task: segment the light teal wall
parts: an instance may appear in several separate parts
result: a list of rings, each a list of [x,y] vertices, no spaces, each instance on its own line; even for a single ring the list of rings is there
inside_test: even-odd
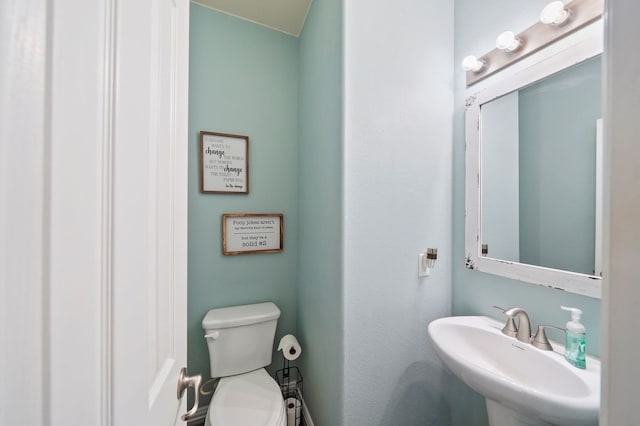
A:
[[[504,278],[466,269],[464,265],[464,148],[464,113],[465,97],[474,91],[466,92],[463,72],[458,70],[455,74],[454,132],[454,188],[453,211],[454,216],[453,235],[453,314],[458,315],[486,315],[498,318],[497,313],[490,306],[521,306],[529,312],[534,326],[542,323],[563,326],[567,320],[566,312],[560,310],[559,305],[579,306],[584,312],[583,319],[588,332],[587,351],[593,354],[600,354],[600,325],[601,305],[599,300]],[[455,64],[460,64],[465,55],[474,54],[479,55],[494,48],[498,32],[508,28],[517,31],[525,29],[537,20],[541,9],[547,4],[548,0],[523,1],[515,2],[511,0],[455,0]],[[482,425],[480,418],[485,415],[484,400],[461,383],[454,392],[461,402],[455,406],[466,408],[454,410],[454,425]]]
[[[344,260],[344,357],[344,425],[415,425],[450,426],[450,407],[446,393],[448,373],[436,355],[427,333],[427,326],[433,319],[451,315],[451,240],[453,68],[453,3],[448,0],[397,0],[392,2],[345,0],[344,38],[344,146]],[[418,255],[429,247],[438,248],[438,259],[430,277],[418,277]]]
[[[298,242],[299,251],[297,311],[298,336],[305,349],[300,359],[304,382],[305,400],[308,405],[315,424],[319,426],[343,425],[343,290],[342,267],[342,179],[342,0],[314,0],[300,39],[299,133],[299,215]]]
[[[595,253],[595,212],[596,120],[601,118],[601,61],[599,57],[580,64],[521,90],[519,98],[520,128],[520,262],[594,275]]]
[[[203,7],[192,3],[190,39],[189,158],[188,366],[190,372],[209,376],[208,353],[201,326],[203,317],[210,308],[267,301],[274,301],[282,311],[275,340],[284,334],[296,332],[296,282],[298,258],[297,224],[298,170],[298,39]],[[198,147],[200,130],[246,135],[250,137],[250,191],[248,195],[228,194],[203,194],[199,192]],[[284,213],[284,249],[283,253],[223,256],[221,246],[221,214],[226,213],[261,213]],[[281,367],[279,356],[274,358],[271,371]]]

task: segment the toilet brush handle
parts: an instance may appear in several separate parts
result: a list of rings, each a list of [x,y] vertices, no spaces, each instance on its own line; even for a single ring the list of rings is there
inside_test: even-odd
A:
[[[177,396],[178,400],[180,400],[186,390],[190,387],[194,387],[195,398],[194,403],[191,409],[181,416],[181,420],[185,421],[189,420],[196,412],[198,410],[199,400],[199,388],[202,381],[202,377],[200,374],[192,376],[188,376],[186,368],[183,367],[180,371],[179,378],[178,377]]]

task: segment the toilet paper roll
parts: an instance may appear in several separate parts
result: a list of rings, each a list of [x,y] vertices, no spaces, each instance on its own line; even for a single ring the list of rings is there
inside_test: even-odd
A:
[[[300,416],[301,404],[299,400],[292,397],[285,400],[287,412],[287,426],[300,426]]]
[[[300,345],[295,336],[288,334],[281,338],[278,348],[278,350],[282,350],[284,357],[288,360],[292,361],[297,359],[300,355],[302,350]]]

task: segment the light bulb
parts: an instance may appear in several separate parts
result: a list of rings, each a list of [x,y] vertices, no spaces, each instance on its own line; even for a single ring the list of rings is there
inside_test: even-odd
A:
[[[480,72],[483,68],[485,64],[484,62],[480,60],[476,57],[472,55],[468,55],[470,56],[465,57],[462,62],[462,66],[465,71],[471,71],[475,73]]]
[[[550,3],[541,11],[540,16],[540,21],[545,24],[560,25],[566,22],[570,14],[570,10],[566,9],[563,2],[558,0]]]
[[[496,48],[503,50],[507,52],[512,52],[516,50],[521,46],[522,40],[516,36],[512,31],[505,31],[500,34],[496,40]]]

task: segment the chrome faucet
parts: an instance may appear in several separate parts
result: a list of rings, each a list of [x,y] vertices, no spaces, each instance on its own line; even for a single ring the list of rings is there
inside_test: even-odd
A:
[[[492,306],[501,312],[507,317],[507,321],[505,325],[502,329],[502,333],[508,336],[513,337],[522,342],[530,344],[539,349],[549,351],[554,350],[546,335],[545,330],[550,328],[565,332],[565,329],[548,325],[539,325],[536,333],[532,336],[531,332],[530,323],[528,315],[524,309],[515,307],[506,310],[498,306]],[[514,323],[516,318],[518,319],[518,324]]]
[[[531,337],[531,331],[529,318],[525,310],[521,308],[511,308],[504,311],[504,315],[508,317],[518,317],[518,329],[516,337],[519,341],[526,343],[530,343]]]
[[[522,342],[526,343],[530,343],[531,339],[531,331],[529,317],[524,309],[516,307],[504,310],[499,307],[495,306],[493,307],[501,311],[507,318],[507,322],[505,326],[502,330],[503,334],[513,337]],[[516,318],[518,319],[518,323],[516,327],[514,320]]]

